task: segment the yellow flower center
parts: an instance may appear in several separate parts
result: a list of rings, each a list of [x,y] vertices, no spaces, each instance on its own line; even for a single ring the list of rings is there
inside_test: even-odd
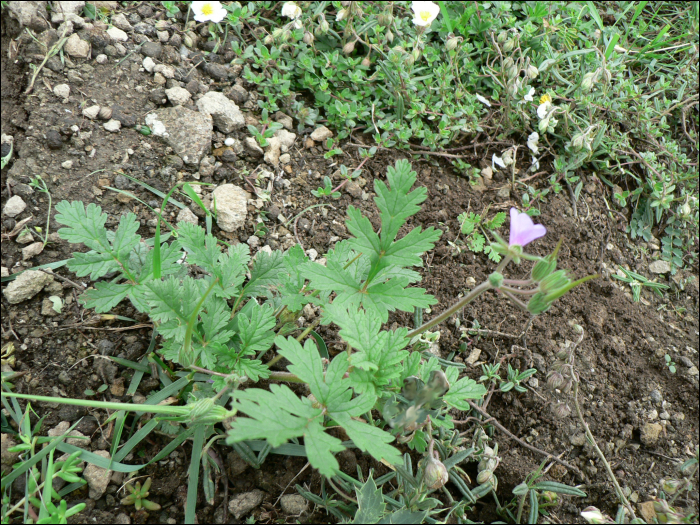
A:
[[[209,3],[207,3],[202,6],[202,14],[209,16],[213,14],[213,8],[211,4]]]
[[[427,22],[429,19],[431,15],[429,11],[422,11],[419,13],[419,17],[425,22]]]
[[[551,96],[547,94],[543,95],[542,95],[539,101],[540,105],[541,105],[547,102],[551,102],[552,100]]]

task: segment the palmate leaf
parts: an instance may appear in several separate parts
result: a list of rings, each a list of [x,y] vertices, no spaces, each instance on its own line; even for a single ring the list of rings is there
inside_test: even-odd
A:
[[[126,297],[133,286],[126,283],[121,284],[106,282],[101,282],[96,284],[95,288],[86,291],[81,298],[84,302],[86,308],[94,308],[97,313],[108,312]]]
[[[59,235],[64,239],[73,244],[84,244],[91,249],[103,253],[109,251],[109,243],[106,230],[104,226],[108,215],[103,213],[101,207],[91,203],[85,208],[84,203],[77,201],[70,202],[62,201],[56,205],[57,213],[55,217],[56,222],[67,226],[58,230]]]
[[[284,269],[283,253],[279,251],[274,251],[270,254],[263,251],[258,251],[253,261],[253,265],[251,269],[251,276],[248,282],[244,287],[242,292],[244,297],[256,297],[265,294],[272,287],[279,285],[279,278],[280,274]]]
[[[467,401],[469,399],[481,399],[486,393],[486,388],[469,377],[464,377],[452,385],[448,391],[443,397],[444,402],[448,405],[461,410],[469,410],[472,408]]]
[[[274,328],[276,323],[274,312],[270,305],[261,306],[253,301],[253,306],[249,317],[241,311],[238,315],[238,331],[241,341],[241,350],[244,355],[252,355],[270,348],[275,338]]]

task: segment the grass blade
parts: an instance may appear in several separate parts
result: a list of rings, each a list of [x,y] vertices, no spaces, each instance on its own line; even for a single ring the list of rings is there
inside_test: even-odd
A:
[[[185,508],[185,513],[184,522],[188,524],[195,524],[195,516],[196,507],[198,482],[199,480],[199,468],[201,457],[202,449],[204,445],[205,433],[206,429],[205,425],[200,425],[195,428],[194,434],[190,464],[188,471],[188,487]]]

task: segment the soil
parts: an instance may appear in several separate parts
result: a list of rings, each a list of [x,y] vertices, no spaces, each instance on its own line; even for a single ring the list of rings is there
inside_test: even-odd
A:
[[[586,419],[624,489],[640,504],[656,494],[659,479],[677,477],[676,464],[693,456],[698,443],[698,266],[658,279],[672,287],[660,297],[644,290],[641,302],[633,302],[629,287],[609,276],[621,265],[648,277],[653,248],[627,238],[624,214],[611,219],[603,197],[607,189],[591,173],[581,173],[585,189],[575,209],[566,191],[536,203],[549,234],[527,248],[544,256],[563,238],[559,267],[568,268],[578,277],[599,273],[599,278],[579,286],[534,321],[524,337],[520,337],[529,317],[495,295],[482,297],[441,327],[440,350],[443,358],[454,352],[462,363],[478,347],[479,359],[464,372],[476,380],[482,373],[479,363],[502,363],[518,369],[538,368],[525,393],[495,393],[485,410],[515,436],[578,467],[585,478],[550,462],[545,478],[584,488],[588,498],[566,498],[549,513],[552,522],[581,523],[580,510],[592,504],[614,516],[617,501],[603,466],[581,436],[583,430],[573,416],[558,419],[550,409],[557,400],[544,385],[558,345],[575,338],[570,323],[579,323],[586,331],[576,357],[582,384],[581,400]],[[30,188],[31,178],[40,175],[47,184],[54,205],[64,199],[99,204],[109,216],[108,227],[130,210],[141,219],[141,236],[153,237],[150,209],[107,188],[120,185],[154,208],[161,200],[141,186],[117,178],[124,172],[166,193],[177,179],[191,180],[195,170],[179,167],[174,178],[163,177],[161,167],[172,151],[155,138],[142,135],[126,124],[116,133],[107,132],[100,121],[82,117],[82,109],[95,103],[116,108],[137,123],[155,106],[153,93],[182,81],[161,86],[141,66],[143,59],[133,38],[123,44],[128,52],[98,64],[95,42],[91,59],[65,57],[65,65],[42,68],[31,94],[25,94],[32,71],[28,64],[42,61],[34,43],[2,12],[2,133],[14,136],[13,161],[2,172],[2,207],[12,195],[20,195],[29,206],[18,217],[2,217],[2,266],[15,272],[69,258],[77,248],[53,236],[43,252],[23,262],[17,237],[9,235],[21,219],[32,218],[25,226],[45,228],[47,215],[51,214],[50,233],[58,230],[46,195]],[[359,166],[359,134],[341,145],[343,156],[324,159],[325,148],[305,143],[310,128],[298,135],[288,166],[276,170],[263,243],[277,249],[298,241],[321,254],[349,235],[344,225],[347,205],[359,207],[378,228],[379,218],[372,198],[373,180],[385,180],[386,168],[400,158],[410,159],[429,198],[405,228],[435,226],[445,232],[433,251],[426,255],[421,286],[440,301],[425,318],[446,309],[465,290],[484,280],[495,266],[485,255],[456,248],[460,212],[492,213],[520,205],[520,189],[497,172],[488,187],[473,186],[438,157],[408,157],[405,152],[382,150],[364,166],[362,177],[336,200],[319,200],[311,194],[328,174],[337,185],[339,165]],[[77,277],[63,267],[54,273],[69,280],[15,306],[2,297],[2,342],[15,344],[13,371],[26,373],[14,382],[16,392],[82,398],[86,389],[109,388],[95,398],[128,402],[130,371],[98,357],[108,355],[139,361],[150,344],[151,328],[131,322],[98,319],[78,303]],[[222,522],[224,508],[233,496],[257,489],[264,491],[263,503],[251,512],[257,523],[296,519],[282,511],[278,498],[299,483],[318,493],[321,479],[301,458],[270,455],[260,470],[233,467],[238,461],[225,446],[214,448],[227,465],[229,476],[220,479],[213,506],[200,494],[198,522]],[[121,480],[115,477],[102,498],[91,500],[86,488],[70,494],[70,504],[83,501],[89,506],[71,521],[81,523],[173,523],[183,521],[190,442],[186,442],[167,458],[141,473],[154,479],[150,499],[163,505],[162,511],[150,512],[119,504]],[[546,459],[496,430],[493,439],[499,443],[498,494],[501,502],[511,500],[513,488]],[[32,403],[46,431],[61,422],[82,419],[78,429],[92,438],[92,450],[108,450],[112,435],[105,411]],[[228,181],[252,191],[250,175],[265,162],[242,155],[228,161],[200,181],[218,184]],[[213,229],[226,242],[244,242],[255,233],[258,210],[251,204],[245,228],[232,234]],[[354,476],[359,465],[365,475],[378,465],[362,456],[343,452],[340,466]],[[142,445],[134,464],[152,458],[169,440],[154,433]],[[499,519],[491,497],[478,502],[469,519],[487,522]],[[194,69],[193,79],[213,90],[223,87],[204,70]],[[274,218],[281,213],[287,219],[320,202],[329,205],[308,210],[287,230]],[[663,425],[658,439],[641,441],[641,433],[649,423]],[[243,108],[255,117],[255,87],[238,81],[250,94]],[[326,522],[330,517],[318,508],[298,519],[308,522]],[[48,295],[61,295],[65,304],[60,314],[46,307]],[[57,99],[51,88],[67,82],[72,89],[68,101]],[[113,313],[146,322],[131,307],[123,303]],[[387,323],[413,326],[411,315],[395,312]],[[493,152],[478,146],[469,162],[476,166]],[[332,352],[338,349],[336,332],[321,328]],[[529,267],[511,265],[510,278],[526,278]],[[165,18],[159,3],[153,3],[148,22]],[[143,380],[138,393],[144,395],[159,384]],[[477,324],[483,331],[466,337],[463,328]],[[678,366],[674,375],[664,363],[667,353]],[[528,183],[543,188],[549,184],[543,175]],[[697,489],[683,505],[697,508]],[[122,9],[128,15],[138,13],[136,4]],[[247,131],[230,134],[243,140]],[[180,210],[169,205],[172,218]],[[176,67],[192,68],[184,61]]]

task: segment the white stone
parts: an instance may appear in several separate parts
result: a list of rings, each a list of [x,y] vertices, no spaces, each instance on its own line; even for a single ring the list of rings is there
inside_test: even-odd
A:
[[[183,88],[178,86],[176,86],[165,90],[165,93],[169,100],[173,105],[183,105],[187,103],[191,98],[190,92]]]
[[[15,279],[8,284],[3,291],[3,293],[10,304],[16,304],[33,297],[47,285],[53,282],[54,278],[50,275],[41,271],[31,270],[26,270]]]
[[[106,54],[99,54],[95,59],[95,61],[99,64],[105,64],[108,60],[108,58]]]
[[[159,40],[161,43],[165,43],[169,41],[170,36],[168,32],[169,31],[157,31],[157,35]]]
[[[224,184],[216,188],[212,194],[213,198],[211,208],[213,211],[215,202],[217,217],[217,224],[223,231],[232,232],[244,226],[247,213],[247,193],[241,188],[232,184]]]
[[[71,160],[65,160],[61,165],[62,168],[65,169],[72,169],[73,165],[73,161]]]
[[[64,439],[66,444],[84,448],[90,445],[91,441],[89,437],[85,440],[86,436],[80,432],[74,429],[67,435],[76,437]],[[58,437],[66,434],[71,425],[68,421],[62,421],[55,427],[51,429],[47,433],[49,437]]]
[[[657,260],[652,262],[649,266],[649,270],[651,273],[662,274],[671,272],[671,265],[668,261],[662,260]]]
[[[310,138],[315,141],[320,142],[324,141],[328,138],[332,137],[333,133],[328,128],[324,126],[320,126],[315,131],[311,133]]]
[[[86,58],[90,51],[90,45],[86,42],[80,39],[79,35],[75,33],[67,39],[64,48],[65,52],[70,56],[78,58]]]
[[[115,119],[111,119],[103,125],[104,129],[110,132],[117,132],[121,127],[121,122]]]
[[[306,253],[311,261],[315,261],[318,257],[318,251],[312,248],[308,250],[307,249]]]
[[[157,64],[154,68],[154,72],[160,74],[167,79],[172,79],[175,75],[175,68],[169,65]]]
[[[274,137],[279,138],[281,147],[291,148],[297,137],[296,133],[291,133],[285,129],[281,129],[274,132]]]
[[[3,208],[2,214],[8,217],[14,217],[18,215],[24,211],[26,207],[26,204],[20,196],[14,195],[8,200]]]
[[[128,35],[121,29],[117,27],[113,26],[107,30],[107,34],[116,42],[124,42],[128,40]]]
[[[263,151],[257,142],[255,138],[251,137],[245,137],[244,141],[245,149],[250,153],[258,157],[263,156]]]
[[[184,208],[178,213],[176,223],[185,222],[197,225],[199,219],[190,208]]]
[[[154,69],[156,64],[155,63],[151,57],[144,57],[142,64],[144,68],[147,72],[152,73]]]
[[[271,137],[267,139],[268,145],[264,154],[264,160],[269,164],[275,167],[279,165],[280,154],[281,152],[280,140],[276,137]]]
[[[128,31],[132,30],[132,27],[125,15],[123,13],[119,13],[113,15],[111,19],[111,23],[118,28],[124,31]]]
[[[293,128],[293,119],[289,116],[281,112],[278,112],[274,114],[275,121],[283,125],[286,129],[291,131]]]
[[[70,94],[70,86],[66,84],[59,84],[55,86],[54,87],[53,91],[56,96],[64,100],[68,98]]]
[[[235,141],[234,139],[229,137],[230,138],[226,138],[224,142],[225,146],[229,146],[229,147],[234,145]]]
[[[83,116],[92,120],[93,120],[98,117],[101,107],[98,105],[94,105],[89,107],[84,108],[82,112]]]
[[[214,126],[224,133],[229,133],[245,126],[245,118],[237,105],[222,93],[210,91],[201,97],[197,102],[197,106],[200,112],[210,115],[213,118]]]
[[[22,257],[24,261],[28,260],[35,256],[40,254],[43,251],[44,245],[42,242],[35,242],[22,249]]]
[[[252,249],[254,249],[260,246],[260,238],[257,236],[253,235],[248,238],[246,242],[250,247]]]
[[[291,160],[291,155],[287,153],[284,153],[286,154],[281,155],[279,159],[280,163],[284,165],[290,164]]]
[[[104,494],[111,479],[112,471],[97,466],[92,464],[87,464],[83,472],[83,478],[87,481],[89,488],[89,497],[94,500],[100,499]],[[102,450],[97,450],[94,453],[106,459],[110,459],[110,454],[106,451]]]

